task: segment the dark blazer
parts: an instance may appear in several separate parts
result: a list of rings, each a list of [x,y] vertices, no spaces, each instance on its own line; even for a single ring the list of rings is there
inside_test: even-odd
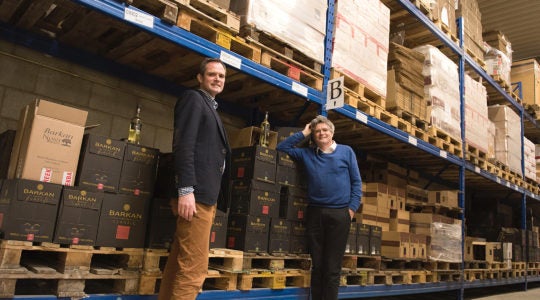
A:
[[[212,106],[207,96],[201,90],[185,90],[180,96],[175,106],[174,119],[173,147],[176,188],[194,186],[196,202],[214,206],[219,198],[218,208],[222,210],[226,209],[227,204],[224,197],[220,193],[222,176],[225,172],[224,167],[224,162],[229,160],[231,152],[226,133],[218,113]]]

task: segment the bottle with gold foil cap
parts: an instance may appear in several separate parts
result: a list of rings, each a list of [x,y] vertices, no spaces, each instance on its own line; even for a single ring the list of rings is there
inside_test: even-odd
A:
[[[270,128],[270,124],[268,120],[268,111],[266,111],[264,120],[262,122],[260,126],[260,130],[259,145],[264,147],[268,147],[269,145]]]
[[[141,106],[137,105],[136,115],[131,119],[130,125],[129,129],[128,142],[135,144],[140,144],[141,137],[142,123],[142,119],[140,118]]]

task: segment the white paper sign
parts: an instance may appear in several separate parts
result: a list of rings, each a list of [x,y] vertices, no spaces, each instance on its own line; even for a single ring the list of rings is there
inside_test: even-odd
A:
[[[326,105],[326,110],[328,110],[343,107],[344,105],[344,76],[337,78],[329,81],[327,86]]]
[[[154,22],[154,18],[152,15],[126,7],[124,11],[124,19],[128,21],[142,25],[151,28],[153,28]]]
[[[366,124],[368,123],[368,119],[367,115],[359,111],[356,111],[356,119],[362,122],[362,123]]]
[[[242,64],[242,62],[240,58],[236,57],[235,56],[224,51],[221,51],[220,54],[220,60],[229,65],[238,69],[240,69]]]
[[[298,93],[303,96],[307,97],[308,91],[307,87],[306,87],[295,82],[292,82],[292,90]]]
[[[408,142],[413,145],[416,146],[417,146],[417,139],[415,137],[409,136],[408,138]]]

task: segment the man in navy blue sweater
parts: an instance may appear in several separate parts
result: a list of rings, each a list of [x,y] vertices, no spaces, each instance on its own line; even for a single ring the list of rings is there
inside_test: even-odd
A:
[[[308,243],[312,260],[311,289],[311,300],[329,300],[338,299],[338,290],[343,257],[353,216],[360,206],[361,188],[361,178],[355,154],[350,146],[338,144],[333,140],[333,136],[335,128],[332,122],[323,116],[317,116],[300,132],[295,133],[283,141],[277,146],[277,150],[285,152],[296,161],[303,163],[308,181],[308,196],[309,202],[306,219]],[[315,148],[296,148],[295,146],[311,134],[316,146]]]

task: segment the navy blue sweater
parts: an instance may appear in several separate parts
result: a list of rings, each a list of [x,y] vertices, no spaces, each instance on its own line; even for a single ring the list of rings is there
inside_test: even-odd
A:
[[[313,206],[333,208],[340,208],[349,207],[352,211],[357,211],[360,205],[361,189],[361,179],[356,157],[351,147],[344,145],[338,144],[334,152],[329,154],[323,153],[313,148],[296,148],[295,145],[304,140],[304,136],[302,132],[297,132],[278,144],[277,150],[285,152],[296,161],[303,163],[306,170],[308,181],[308,192],[309,204]]]

